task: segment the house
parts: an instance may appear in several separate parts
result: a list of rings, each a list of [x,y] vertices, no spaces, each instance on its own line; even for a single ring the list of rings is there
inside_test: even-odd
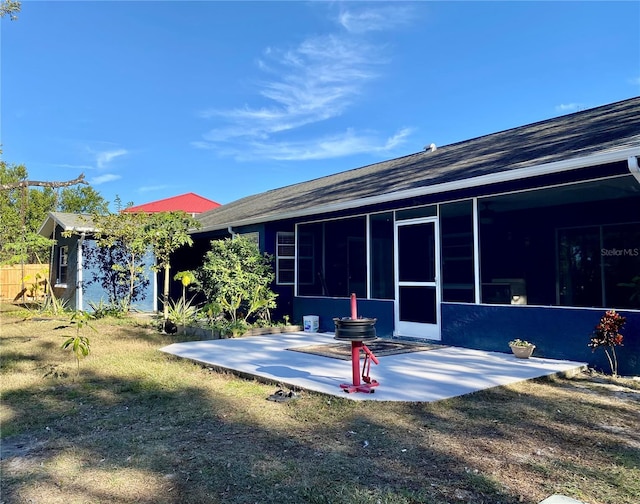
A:
[[[177,211],[182,210],[194,217],[199,214],[217,208],[220,204],[212,200],[205,198],[192,192],[140,205],[128,207],[124,212],[140,212],[151,213]]]
[[[279,308],[298,320],[311,313],[320,317],[320,330],[333,331],[333,317],[349,316],[349,295],[357,294],[359,315],[375,318],[378,337],[434,340],[450,345],[495,351],[508,351],[507,341],[518,337],[536,343],[536,356],[574,359],[607,369],[604,353],[588,349],[589,336],[607,307],[615,308],[627,317],[624,346],[619,351],[619,372],[640,374],[640,174],[640,97],[594,108],[444,146],[430,146],[425,151],[246,197],[197,216],[203,227],[193,235],[197,247],[181,257],[187,268],[196,267],[196,250],[205,251],[210,240],[249,233],[257,239],[262,250],[274,255]]]
[[[96,248],[93,234],[97,231],[90,215],[58,212],[50,212],[38,232],[45,237],[55,240],[50,259],[50,281],[56,297],[64,301],[68,308],[76,310],[88,310],[91,303],[107,302],[110,296],[98,282],[93,281],[93,274],[95,266],[89,263],[88,258]],[[131,304],[133,309],[146,312],[157,311],[157,289],[156,274],[150,269],[154,262],[154,256],[150,253],[142,260],[145,266],[144,277],[148,280],[148,284],[144,286],[138,300]]]

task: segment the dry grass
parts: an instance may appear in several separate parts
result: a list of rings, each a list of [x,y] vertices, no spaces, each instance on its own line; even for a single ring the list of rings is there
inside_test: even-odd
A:
[[[91,334],[92,354],[81,363],[79,377],[72,354],[61,350],[64,320],[28,320],[2,312],[1,341],[2,503],[304,503],[536,503],[554,493],[562,493],[592,504],[628,504],[640,502],[640,383],[634,380],[613,380],[587,374],[573,378],[533,381],[430,404],[358,402],[305,392],[300,400],[287,403],[265,401],[275,387],[215,372],[156,350],[174,340],[139,324],[111,320],[95,322],[99,332]]]

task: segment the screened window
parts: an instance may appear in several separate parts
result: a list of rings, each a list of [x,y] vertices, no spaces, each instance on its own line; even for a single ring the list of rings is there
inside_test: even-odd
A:
[[[377,299],[394,299],[394,229],[393,212],[379,214],[374,214],[370,216],[370,238],[371,246],[370,267],[371,297]]]
[[[320,271],[316,266],[316,260],[321,260],[322,254],[322,224],[311,224],[313,225],[300,226],[298,233],[298,295],[323,295],[324,293],[321,280]]]
[[[295,233],[291,232],[278,232],[276,238],[276,280],[278,285],[294,285],[295,253]]]
[[[640,223],[625,224],[563,229],[558,230],[557,242],[558,246],[559,289],[558,296],[560,305],[569,306],[592,306],[597,307],[610,306],[620,308],[640,308]]]
[[[298,295],[309,296],[347,297],[353,292],[359,297],[366,297],[367,288],[366,277],[366,217],[358,217],[310,224],[302,224],[298,226]]]
[[[475,299],[474,292],[474,250],[473,227],[473,215],[472,200],[441,205],[440,209],[441,219],[441,228],[442,294],[443,301],[452,302],[462,302],[473,303]]]
[[[488,197],[478,200],[481,283],[481,303],[522,304],[545,306],[640,308],[639,281],[633,281],[640,276],[640,223],[634,210],[640,208],[640,187],[631,175],[607,179]]]

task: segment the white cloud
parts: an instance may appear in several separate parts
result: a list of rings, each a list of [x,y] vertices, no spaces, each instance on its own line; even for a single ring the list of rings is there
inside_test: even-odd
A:
[[[92,178],[90,181],[91,184],[96,186],[105,183],[121,179],[122,178],[120,175],[112,174],[105,174]]]
[[[630,83],[633,85],[640,85],[640,76],[630,79]]]
[[[142,186],[136,191],[140,193],[153,192],[165,189],[171,187],[170,185],[166,185],[146,186]]]
[[[261,69],[276,78],[260,82],[259,93],[268,105],[260,107],[245,106],[231,110],[205,110],[200,113],[201,117],[222,119],[229,124],[209,131],[204,137],[206,141],[217,142],[243,138],[266,138],[273,133],[284,132],[341,115],[367,82],[376,77],[375,66],[383,62],[379,52],[365,43],[336,35],[329,35],[307,39],[296,48],[286,51],[281,51],[271,48],[264,55],[269,61],[261,61]]]
[[[94,169],[94,167],[90,165],[82,165],[62,164],[57,164],[54,166],[61,168],[68,168],[76,170],[90,170]]]
[[[555,108],[557,112],[563,113],[567,113],[574,112],[580,110],[584,108],[584,105],[579,103],[570,103],[566,104],[561,104],[556,106]]]
[[[193,141],[189,143],[192,147],[205,150],[211,150],[215,149],[215,145],[212,143],[204,141]]]
[[[343,133],[304,141],[288,142],[252,142],[249,149],[230,151],[226,154],[231,155],[240,161],[245,161],[257,159],[267,159],[281,161],[300,161],[328,159],[363,153],[374,153],[378,154],[389,152],[404,142],[412,130],[405,128],[388,138],[381,138],[373,133],[358,134],[352,128]]]
[[[366,8],[351,10],[342,10],[338,18],[340,24],[348,31],[354,33],[364,33],[372,31],[377,31],[388,30],[407,23],[411,20],[412,14],[412,9],[407,4],[390,4],[382,7],[378,6],[374,8]]]
[[[106,167],[111,161],[117,157],[125,155],[129,152],[124,149],[115,149],[117,150],[104,151],[96,153],[96,165],[98,169],[102,169]]]
[[[342,115],[355,104],[370,82],[379,77],[383,67],[388,61],[388,47],[368,42],[362,35],[367,32],[393,28],[410,20],[410,9],[406,6],[384,6],[366,9],[342,10],[337,21],[342,29],[333,33],[308,37],[296,46],[286,49],[271,46],[266,48],[257,62],[257,67],[266,78],[258,83],[256,101],[261,102],[259,106],[246,105],[228,110],[206,109],[199,112],[199,116],[213,121],[217,125],[190,144],[195,148],[214,149],[221,155],[233,155],[238,159],[267,157],[273,159],[318,159],[361,152],[360,142],[376,143],[377,139],[366,137],[360,138],[353,135],[337,135],[327,142],[326,138],[292,142],[284,140],[288,133],[300,133],[302,128]]]

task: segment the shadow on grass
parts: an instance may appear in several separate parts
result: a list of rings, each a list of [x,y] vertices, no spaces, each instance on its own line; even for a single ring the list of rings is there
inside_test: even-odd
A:
[[[80,377],[55,376],[3,393],[3,407],[8,413],[3,425],[1,490],[5,502],[70,502],[78,500],[117,503],[356,503],[535,503],[547,496],[562,479],[579,473],[603,486],[629,482],[613,470],[606,455],[619,446],[625,435],[595,430],[593,425],[611,416],[629,421],[637,411],[620,404],[605,411],[583,391],[559,388],[534,394],[502,388],[433,404],[358,402],[312,394],[286,404],[265,401],[270,386],[227,376],[154,351],[140,351],[127,363],[140,369],[137,377],[125,377],[106,365],[82,369]],[[123,326],[107,338],[119,347],[134,339],[158,347],[168,344],[169,336]],[[637,451],[629,447],[619,462],[627,469],[637,466]],[[508,488],[508,472],[531,482],[529,489]],[[634,502],[633,489],[617,491],[621,502]],[[529,445],[513,450],[518,435],[528,433]],[[531,455],[541,446],[547,456],[551,446],[558,458]],[[585,457],[592,457],[598,464],[589,464]],[[592,407],[593,416],[584,415]]]
[[[502,493],[496,483],[482,476],[465,474],[464,463],[431,446],[413,446],[410,460],[403,461],[402,442],[405,433],[394,434],[390,425],[372,422],[357,413],[362,408],[342,399],[327,402],[323,396],[311,396],[296,403],[278,404],[265,401],[263,384],[253,384],[249,395],[258,395],[265,415],[291,416],[321,414],[318,430],[303,421],[292,431],[253,420],[254,408],[227,391],[219,394],[196,386],[172,388],[153,380],[131,380],[84,371],[78,380],[51,380],[45,394],[39,385],[8,392],[3,398],[4,407],[11,408],[13,416],[5,426],[16,435],[3,439],[3,494],[8,502],[21,502],[38,489],[41,499],[61,492],[69,501],[80,496],[90,502],[152,502],[157,503],[240,502],[367,502],[446,502],[455,497],[451,492],[483,502],[499,495],[503,502],[517,502]],[[97,480],[116,481],[123,477],[127,489],[91,482]],[[214,374],[195,364],[191,369],[205,381]],[[336,410],[337,418],[327,419]],[[371,447],[363,448],[368,438]]]
[[[640,481],[635,477],[621,477],[625,472],[631,470],[640,476],[640,435],[635,427],[640,417],[640,403],[611,400],[611,393],[605,390],[595,392],[584,387],[577,381],[559,378],[536,379],[535,393],[501,387],[445,401],[438,405],[409,405],[405,407],[413,422],[421,424],[432,431],[445,435],[457,429],[465,432],[467,452],[492,457],[501,452],[503,465],[507,471],[530,473],[529,480],[547,494],[580,491],[588,496],[575,496],[589,502],[610,502],[612,490],[616,492],[616,502],[640,502]],[[579,482],[573,487],[564,483],[575,478]]]
[[[4,338],[1,350],[0,367],[0,373],[9,373],[19,369],[26,364],[38,364],[45,363],[49,361],[47,354],[57,348],[56,344],[50,341],[38,341],[36,336],[26,336],[22,337]],[[36,340],[35,346],[37,350],[33,351],[26,347],[19,348],[21,345],[31,343],[33,339]]]

